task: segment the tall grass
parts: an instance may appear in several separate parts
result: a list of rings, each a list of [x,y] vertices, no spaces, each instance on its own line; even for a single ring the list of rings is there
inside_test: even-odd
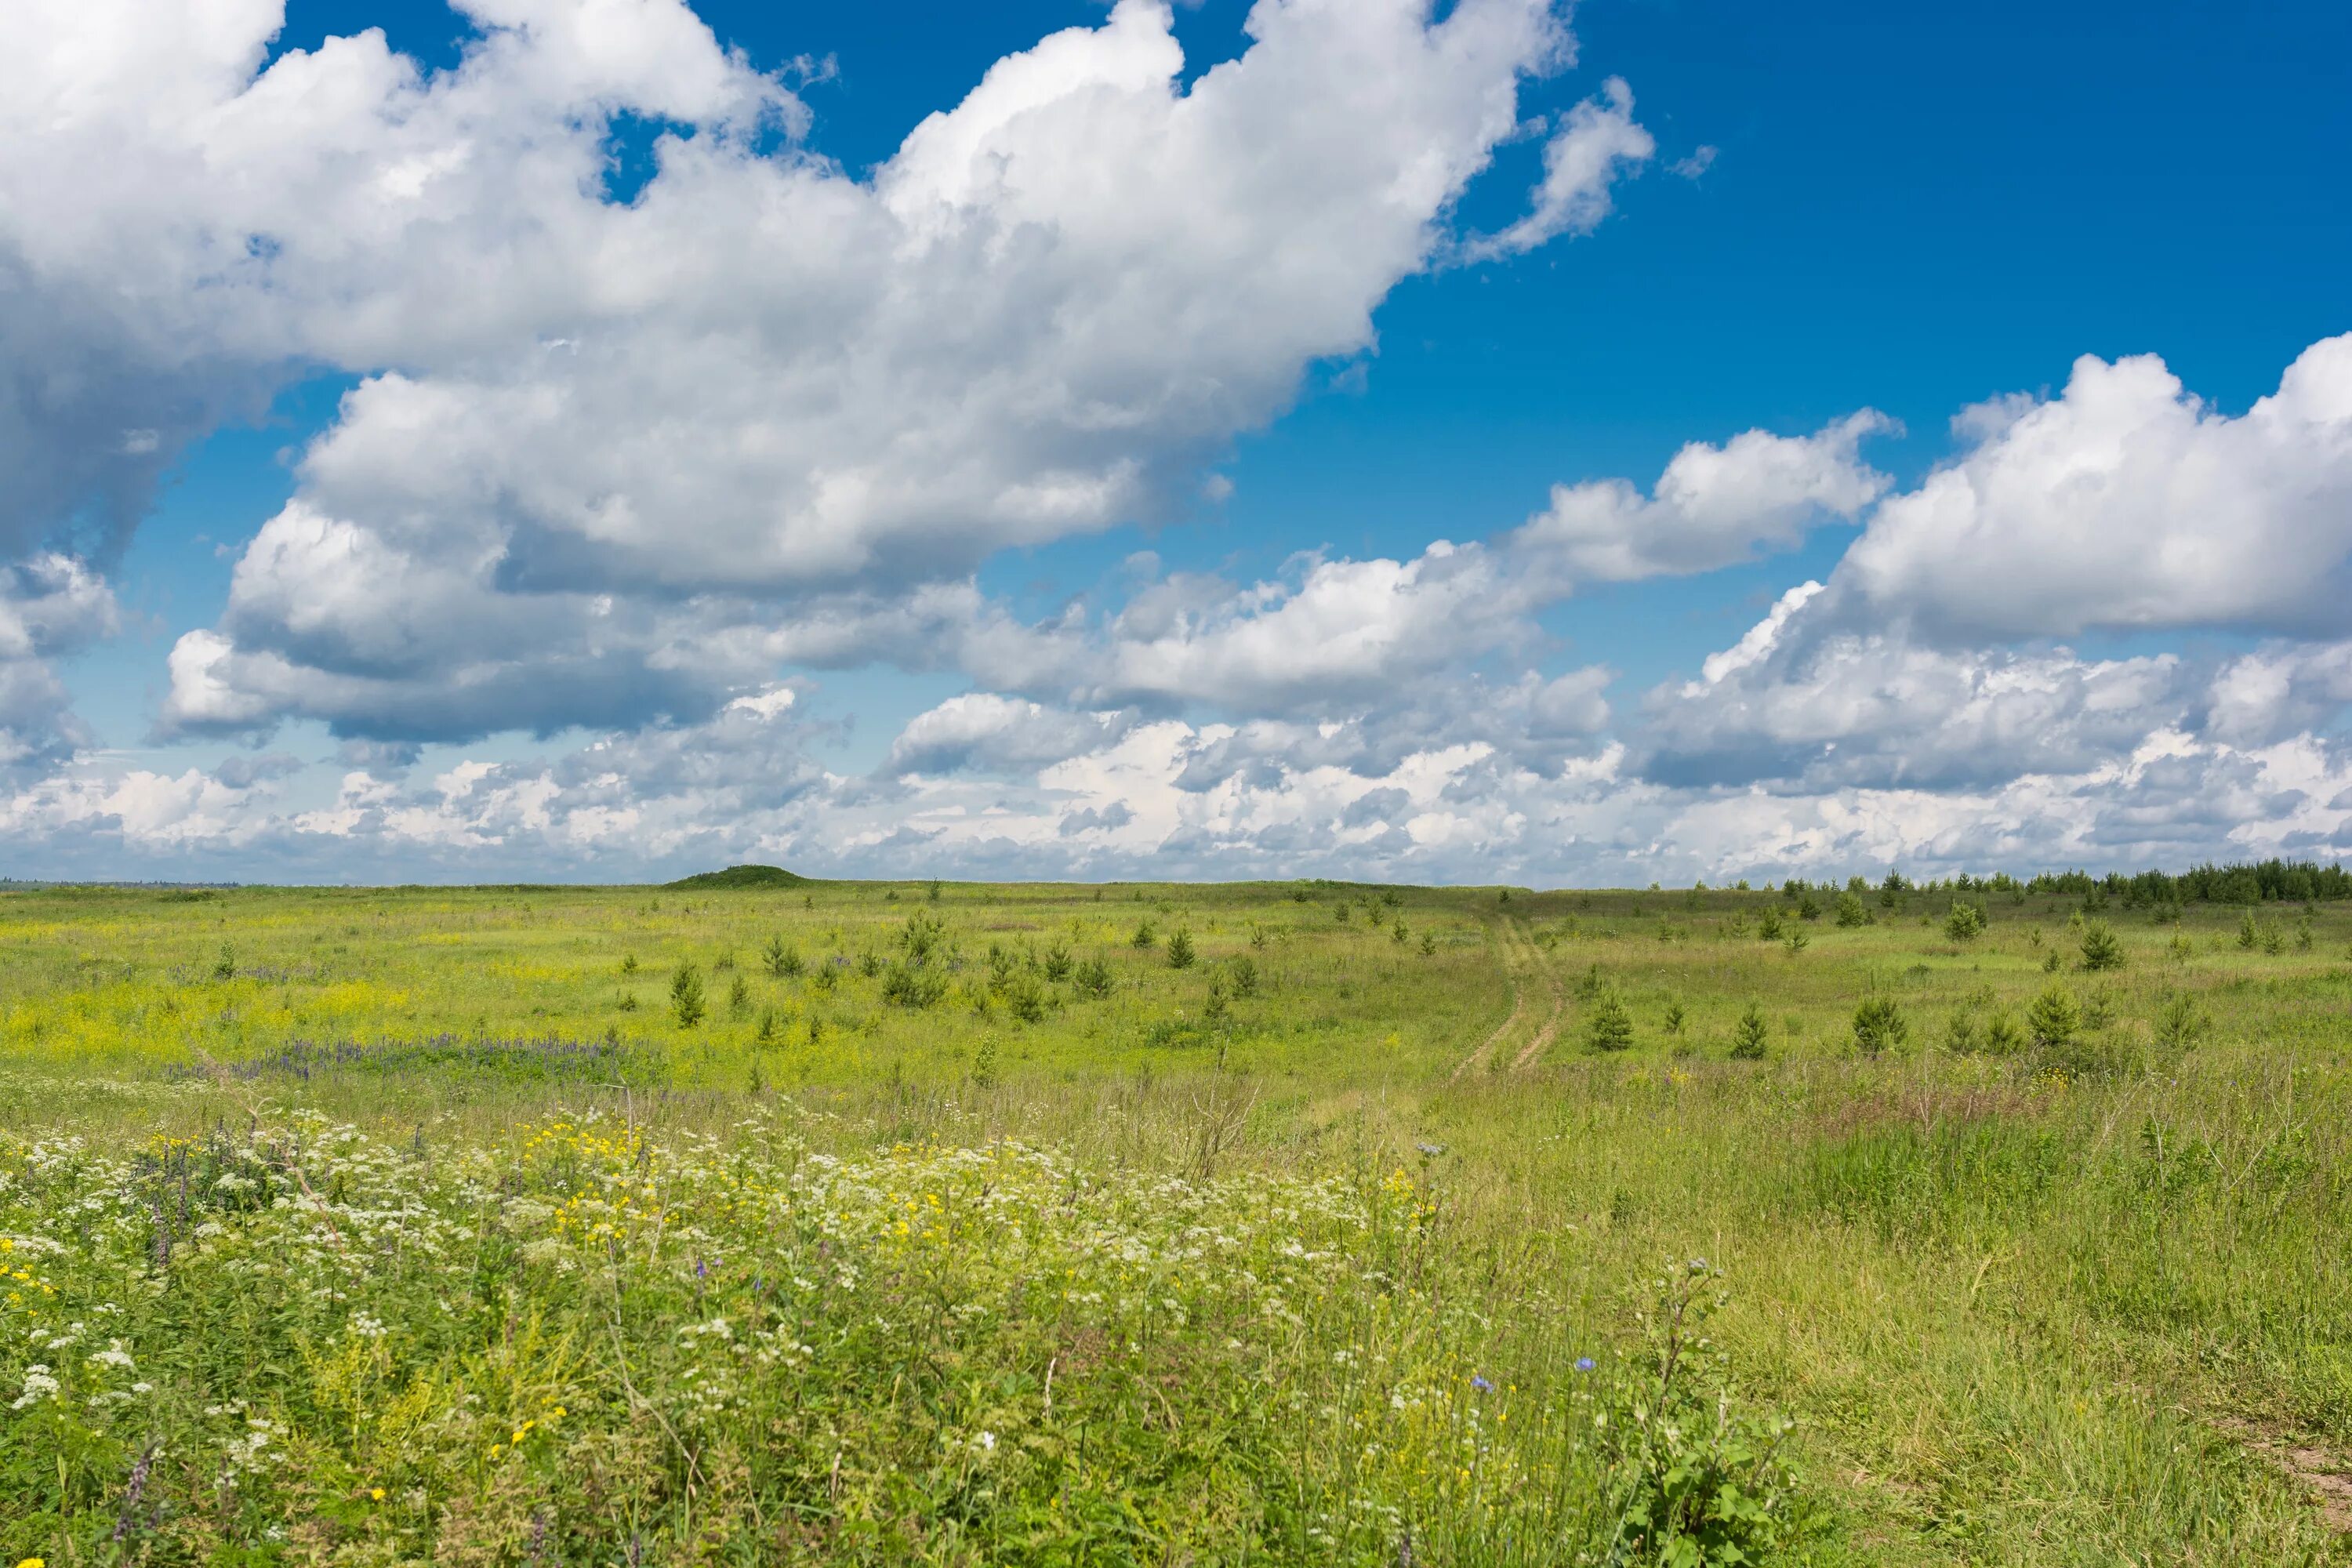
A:
[[[2178,927],[2108,910],[2121,966],[2085,969],[2074,904],[1992,896],[1981,935],[1952,937],[1942,905],[1869,906],[1865,925],[1801,921],[1777,895],[1544,894],[1307,888],[908,888],[688,894],[646,889],[16,894],[0,902],[0,1228],[16,1259],[0,1316],[0,1555],[60,1562],[1166,1561],[1422,1562],[2336,1563],[2352,1559],[2311,1478],[2352,1449],[2346,911],[2272,914],[2312,941],[2240,946],[2238,910],[2192,908]],[[2054,983],[2087,1020],[2074,1038],[2033,1044],[2021,1020]],[[690,962],[707,977],[710,1016],[678,1027],[668,977]],[[1591,1050],[1585,1015],[1612,998],[1633,1025],[1628,1049]],[[928,1005],[885,995],[911,965],[940,983]],[[1730,1059],[1750,1010],[1766,1022],[1764,1060]],[[777,940],[807,960],[795,974],[760,957]],[[1182,928],[1195,962],[1171,966],[1163,934]],[[1811,942],[1760,937],[1767,909]]]

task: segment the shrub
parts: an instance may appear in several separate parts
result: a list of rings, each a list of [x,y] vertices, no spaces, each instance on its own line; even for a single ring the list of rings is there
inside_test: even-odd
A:
[[[1852,1024],[1856,1049],[1866,1058],[1875,1058],[1886,1049],[1901,1045],[1907,1037],[1908,1026],[1894,998],[1884,995],[1873,995],[1864,999],[1856,1011]]]
[[[2158,1043],[2174,1047],[2185,1047],[2194,1044],[2210,1029],[2210,1020],[2199,1007],[2193,998],[2184,993],[2170,996],[2159,1008],[2151,1025],[2153,1036]]]
[[[1984,1047],[1989,1053],[1998,1056],[2011,1056],[2022,1049],[2026,1042],[2025,1036],[2015,1019],[2005,1010],[1994,1014],[1987,1025],[1984,1036]]]
[[[1987,924],[1980,906],[1955,900],[1951,906],[1944,924],[1944,931],[1949,940],[1961,942],[1971,942],[1982,934]]]
[[[1777,942],[1783,936],[1784,925],[1781,913],[1777,908],[1767,908],[1759,918],[1756,932],[1760,940],[1766,942]]]
[[[1822,913],[1821,906],[1810,891],[1801,895],[1796,907],[1796,912],[1800,920],[1807,921],[1818,921]]]
[[[1633,1042],[1634,1029],[1631,1014],[1614,990],[1603,990],[1593,1002],[1585,1029],[1588,1045],[1596,1052],[1615,1052],[1628,1048]]]
[[[2073,994],[2062,984],[2053,983],[2038,995],[2026,1012],[2025,1026],[2034,1044],[2043,1047],[2062,1047],[2070,1042],[2082,1027],[2081,1011]]]
[[[1860,928],[1871,923],[1872,918],[1861,898],[1852,891],[1839,894],[1835,905],[1835,923],[1842,929]]]
[[[936,967],[911,962],[902,962],[889,965],[884,975],[881,992],[884,1002],[912,1009],[921,1009],[936,1005],[945,997],[948,988],[947,978]]]
[[[1024,1023],[1034,1024],[1043,1020],[1046,1010],[1046,994],[1041,983],[1033,975],[1024,973],[1015,976],[1003,990],[1006,1006],[1014,1017]]]
[[[1042,973],[1048,982],[1060,983],[1070,977],[1074,965],[1074,960],[1066,942],[1058,939],[1047,950],[1042,963]]]
[[[1686,1019],[1686,1011],[1678,999],[1669,1002],[1664,1011],[1663,1024],[1665,1033],[1677,1036],[1683,1032]]]
[[[1080,994],[1095,999],[1106,998],[1112,991],[1112,975],[1108,965],[1101,957],[1096,957],[1077,965],[1073,975],[1074,983]]]
[[[1735,1026],[1729,1055],[1733,1059],[1759,1060],[1767,1056],[1769,1031],[1765,1017],[1759,1006],[1751,1001]]]
[[[1945,1037],[1945,1047],[1956,1054],[1967,1054],[1978,1045],[1977,1020],[1973,1013],[1964,1008],[1955,1010],[1948,1018]]]
[[[908,958],[918,963],[928,960],[944,943],[945,925],[940,919],[919,910],[908,918],[899,933],[898,940]]]
[[[733,976],[730,991],[729,1002],[730,1012],[740,1015],[747,1011],[751,1002],[751,992],[749,983],[743,975],[738,973]]]
[[[1247,998],[1256,995],[1259,984],[1259,971],[1254,960],[1244,955],[1235,957],[1228,966],[1232,994],[1237,997]]]
[[[1158,939],[1152,922],[1147,920],[1139,923],[1131,940],[1131,945],[1138,950],[1148,950],[1156,945]]]
[[[678,1026],[683,1028],[692,1028],[701,1021],[707,1013],[704,987],[699,972],[690,961],[680,963],[672,977],[670,987],[671,1008]]]
[[[1167,957],[1170,967],[1179,970],[1188,969],[1193,964],[1196,956],[1195,950],[1188,931],[1180,928],[1169,941]]]
[[[2084,928],[2080,943],[2084,969],[2094,972],[2119,968],[2125,963],[2121,943],[2113,931],[2104,921],[2093,921]]]
[[[779,979],[798,977],[803,971],[804,965],[796,949],[787,944],[780,934],[772,937],[762,951],[762,962],[771,974]]]

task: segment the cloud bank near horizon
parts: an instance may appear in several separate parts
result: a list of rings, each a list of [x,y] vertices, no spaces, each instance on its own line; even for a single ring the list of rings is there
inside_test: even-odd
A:
[[[2080,360],[2057,393],[1998,396],[1953,415],[1950,455],[1908,484],[1871,461],[1895,422],[1864,406],[1811,431],[1699,431],[1653,477],[1564,475],[1519,518],[1453,519],[1415,553],[1349,555],[1312,544],[1255,581],[1130,559],[1118,586],[1035,616],[982,586],[992,559],[1139,523],[1174,527],[1219,501],[1235,441],[1283,419],[1312,375],[1372,364],[1381,307],[1401,285],[1605,238],[1616,189],[1659,155],[1622,79],[1538,123],[1523,95],[1575,61],[1565,15],[1525,0],[1264,0],[1237,56],[1190,75],[1167,5],[1134,0],[1003,58],[864,174],[826,158],[795,76],[731,51],[679,0],[465,0],[461,61],[433,71],[371,32],[271,56],[283,12],[266,0],[33,5],[24,41],[0,69],[0,846],[57,875],[615,879],[761,858],[819,873],[1116,877],[1328,875],[1429,881],[1645,882],[1828,869],[2102,867],[2351,848],[2352,334],[2314,342],[2242,414],[2200,400],[2156,356]],[[290,498],[237,544],[225,603],[162,654],[150,753],[97,748],[57,671],[124,631],[110,575],[176,460],[283,388],[327,373],[351,379],[335,415],[298,453]],[[1629,699],[1612,665],[1560,660],[1556,628],[1595,590],[1771,565],[1843,537],[1834,569],[1787,585],[1743,636]],[[827,765],[837,722],[810,716],[825,682],[879,667],[963,684],[905,724],[870,771]],[[1466,221],[1504,147],[1537,137],[1541,176],[1499,226]],[[611,187],[609,137],[625,124],[660,127],[642,187]]]

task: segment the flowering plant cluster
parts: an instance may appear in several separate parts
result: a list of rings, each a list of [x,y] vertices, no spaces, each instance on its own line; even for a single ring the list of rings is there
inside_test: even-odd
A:
[[[819,1152],[789,1101],[721,1135],[653,1134],[612,1115],[559,1115],[483,1144],[383,1139],[305,1111],[117,1148],[69,1135],[0,1144],[0,1560],[271,1563],[662,1562],[732,1551],[857,1562],[1063,1560],[1081,1550],[1372,1563],[1475,1550],[1510,1561],[1738,1561],[1787,1522],[1780,1471],[1731,1419],[1658,1426],[1694,1397],[1696,1363],[1659,1384],[1639,1349],[1613,1356],[1539,1300],[1501,1321],[1451,1252],[1428,1173],[1115,1177],[1024,1143]],[[1669,1537],[1705,1544],[1705,1556],[1669,1556]],[[1687,1496],[1694,1477],[1736,1502]]]

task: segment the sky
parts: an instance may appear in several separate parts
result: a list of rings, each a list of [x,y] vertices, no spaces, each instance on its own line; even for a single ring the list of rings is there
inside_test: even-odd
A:
[[[854,877],[1289,878],[1559,886],[2163,865],[2352,848],[2352,192],[2345,6],[2053,3],[1936,8],[1691,0],[1301,0],[832,6],[631,0],[26,0],[0,57],[0,875],[271,882],[634,881],[749,860]]]

